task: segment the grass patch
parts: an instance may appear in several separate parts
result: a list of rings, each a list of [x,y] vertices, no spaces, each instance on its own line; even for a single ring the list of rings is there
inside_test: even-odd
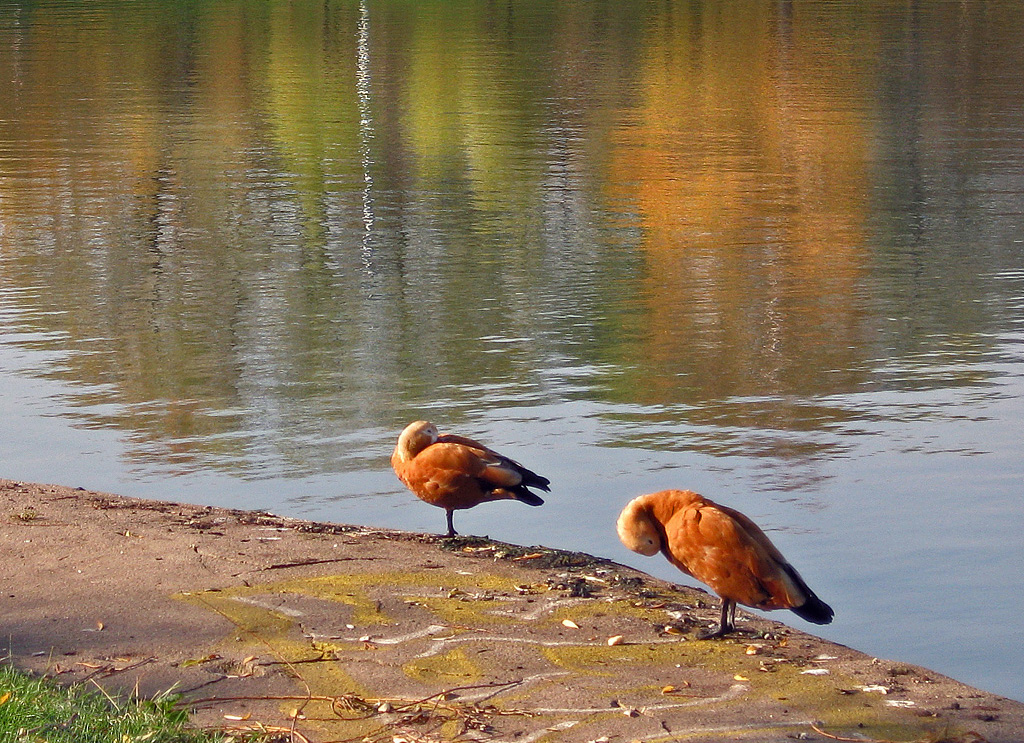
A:
[[[80,686],[63,687],[45,679],[24,674],[5,663],[0,663],[0,743],[226,743],[236,738],[222,733],[210,733],[188,728],[187,712],[175,708],[169,695],[153,700],[136,700],[121,702],[108,697],[97,690],[91,691]]]

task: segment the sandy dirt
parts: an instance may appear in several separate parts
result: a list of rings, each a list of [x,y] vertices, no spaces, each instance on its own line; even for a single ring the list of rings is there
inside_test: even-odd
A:
[[[717,619],[717,599],[589,555],[490,542],[294,520],[261,513],[139,500],[60,487],[0,480],[0,640],[14,665],[70,682],[97,684],[112,694],[152,696],[173,689],[201,727],[280,729],[283,741],[444,741],[573,742],[858,740],[863,741],[1024,741],[1024,705],[975,689],[920,667],[873,657],[740,611],[742,635],[718,642],[693,639]]]

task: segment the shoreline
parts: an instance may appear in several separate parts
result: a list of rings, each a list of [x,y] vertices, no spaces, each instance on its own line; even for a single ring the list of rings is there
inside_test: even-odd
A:
[[[241,728],[259,725],[296,733],[293,740],[453,740],[532,741],[732,740],[785,741],[803,735],[813,739],[1024,741],[1024,705],[910,664],[879,659],[741,610],[743,635],[723,641],[693,641],[694,632],[718,618],[717,598],[590,555],[468,537],[458,538],[301,520],[254,512],[138,499],[59,486],[0,480],[4,554],[0,621],[10,662],[21,669],[50,674],[62,682],[95,682],[111,693],[153,695],[175,688],[200,727]]]

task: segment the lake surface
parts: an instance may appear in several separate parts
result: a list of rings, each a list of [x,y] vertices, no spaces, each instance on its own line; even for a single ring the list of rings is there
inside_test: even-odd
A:
[[[553,491],[542,509],[498,502],[455,515],[460,532],[597,553],[675,580],[682,577],[666,563],[626,552],[614,537],[614,518],[631,496],[668,487],[689,487],[742,510],[761,524],[837,614],[833,625],[815,629],[787,612],[778,618],[875,655],[917,663],[1024,701],[1024,16],[1015,2],[619,2],[61,2],[0,4],[0,476],[329,520],[441,532],[444,513],[412,498],[389,471],[388,458],[400,428],[417,417],[481,438],[551,478]]]

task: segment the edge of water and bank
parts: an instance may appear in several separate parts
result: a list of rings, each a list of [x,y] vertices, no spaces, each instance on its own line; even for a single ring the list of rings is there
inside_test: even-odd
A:
[[[277,730],[297,741],[387,740],[610,741],[848,739],[870,741],[1024,741],[1024,706],[917,666],[876,658],[763,618],[744,614],[742,636],[722,642],[691,639],[717,616],[717,600],[700,591],[674,585],[599,557],[544,548],[291,519],[264,513],[137,499],[58,486],[0,480],[0,514],[2,539],[0,624],[10,661],[18,668],[51,675],[62,682],[94,682],[109,693],[154,696],[174,687],[200,727]]]

